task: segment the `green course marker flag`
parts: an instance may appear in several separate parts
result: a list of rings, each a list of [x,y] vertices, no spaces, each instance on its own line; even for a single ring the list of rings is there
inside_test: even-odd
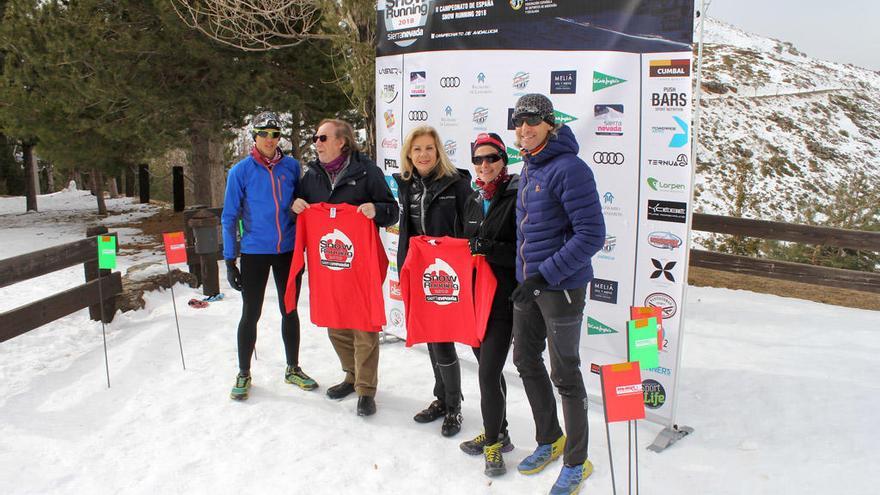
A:
[[[98,257],[99,269],[114,269],[116,266],[116,236],[111,236],[102,235],[98,237]]]
[[[658,329],[656,317],[650,317],[652,318],[631,320],[627,322],[628,354],[628,361],[639,361],[641,369],[649,369],[659,366],[659,355],[657,345],[657,335]]]

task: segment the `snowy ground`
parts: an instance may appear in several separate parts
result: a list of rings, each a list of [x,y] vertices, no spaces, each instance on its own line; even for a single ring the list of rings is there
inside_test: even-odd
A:
[[[482,473],[482,460],[460,453],[457,444],[480,430],[475,363],[464,347],[464,431],[452,440],[441,437],[438,424],[416,425],[410,416],[429,401],[432,378],[425,348],[388,344],[382,347],[377,415],[366,419],[355,416],[356,400],[330,401],[323,392],[343,377],[325,332],[308,324],[307,296],[300,299],[303,323],[301,363],[322,387],[307,393],[282,382],[284,362],[274,290],[267,291],[251,399],[240,404],[227,398],[236,371],[235,332],[241,298],[221,280],[226,300],[195,310],[185,304],[197,291],[181,285],[174,287],[187,366],[181,370],[170,291],[147,294],[145,310],[118,315],[107,328],[112,389],[106,388],[100,323],[89,321],[85,310],[0,344],[0,493],[444,493],[546,493],[558,473],[558,462],[545,472],[528,478],[515,472],[515,466],[534,446],[531,418],[522,386],[511,364],[508,368],[510,430],[516,449],[505,457],[511,472],[490,482]],[[880,404],[880,384],[872,377],[880,347],[880,314],[742,291],[693,287],[688,289],[678,422],[694,427],[695,433],[660,455],[645,450],[660,428],[648,423],[639,425],[641,489],[647,494],[876,494],[879,434],[867,419]],[[23,214],[22,198],[0,198],[0,258],[82,238],[95,200],[83,192],[40,196],[41,213]],[[611,479],[602,414],[596,407],[590,414],[590,455],[597,470],[584,486],[584,493],[611,494]],[[48,290],[43,280],[0,288],[1,311],[29,302]],[[625,488],[626,434],[624,425],[611,425],[620,494]],[[109,207],[119,214],[103,221],[111,224],[126,216],[147,214],[149,208],[114,199]],[[56,272],[51,290],[82,283],[81,269]],[[122,270],[140,258],[131,252],[120,259]]]

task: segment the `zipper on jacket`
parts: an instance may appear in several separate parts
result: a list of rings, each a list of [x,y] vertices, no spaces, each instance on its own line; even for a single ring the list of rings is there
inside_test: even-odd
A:
[[[422,194],[420,198],[420,222],[421,230],[423,235],[428,235],[426,228],[425,219],[425,198],[427,194],[427,188],[423,180],[419,177],[418,177],[422,190]]]
[[[523,237],[523,241],[520,247],[519,254],[523,264],[522,271],[523,281],[527,278],[526,272],[527,274],[526,260],[524,254],[524,249],[526,242],[525,234],[523,227],[528,217],[528,212],[526,208],[525,196],[528,191],[528,162],[524,160],[521,176],[521,180],[525,187],[520,188],[521,194],[520,199],[524,212],[524,216],[519,227]]]
[[[276,250],[279,254],[281,249],[282,235],[279,217],[279,202],[276,193],[275,181],[274,174],[272,168],[266,167],[270,175],[270,181],[275,209],[276,209],[275,218],[276,227],[278,235],[278,241],[276,246]]]

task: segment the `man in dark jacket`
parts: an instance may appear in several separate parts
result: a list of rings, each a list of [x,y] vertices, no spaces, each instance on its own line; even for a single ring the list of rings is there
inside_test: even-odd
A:
[[[593,173],[577,155],[579,147],[570,128],[556,124],[552,104],[545,95],[527,93],[517,101],[513,116],[517,141],[524,158],[517,205],[517,287],[510,298],[514,301],[513,320],[514,348],[513,360],[522,379],[536,424],[537,449],[520,463],[518,470],[524,474],[535,474],[564,452],[564,465],[550,494],[577,493],[582,482],[592,471],[592,465],[587,458],[588,432],[586,391],[580,369],[579,347],[587,285],[592,278],[591,258],[604,245],[605,227]],[[553,383],[561,394],[567,437],[560,428],[551,381],[541,356],[545,347],[549,347]]]
[[[334,119],[326,119],[320,123],[313,138],[319,159],[311,163],[300,182],[292,208],[293,212],[297,214],[308,208],[310,203],[345,203],[358,206],[358,211],[374,221],[379,228],[392,225],[398,221],[399,209],[382,172],[368,157],[358,151],[352,127],[345,121]],[[328,328],[328,334],[346,375],[342,382],[328,389],[327,394],[330,398],[341,399],[356,391],[359,396],[357,415],[368,416],[376,412],[375,397],[378,380],[379,334],[365,329],[340,329]]]

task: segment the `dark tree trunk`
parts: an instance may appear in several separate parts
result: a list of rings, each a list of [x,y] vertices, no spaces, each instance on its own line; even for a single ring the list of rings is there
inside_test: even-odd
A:
[[[104,197],[103,182],[103,175],[101,171],[97,169],[92,169],[92,188],[97,198],[98,212],[99,215],[107,215],[107,210]]]
[[[39,186],[39,181],[36,157],[33,152],[34,144],[23,144],[23,156],[25,169],[26,191],[26,211],[38,211],[37,202],[37,197],[40,193]]]
[[[55,192],[54,168],[51,163],[47,163],[45,168],[47,181],[47,192],[50,193]]]
[[[215,131],[206,123],[195,123],[190,133],[190,137],[192,148],[192,155],[191,174],[194,184],[193,205],[202,205],[213,207],[222,205],[225,189],[225,176],[223,162],[223,148],[224,144],[220,133]]]
[[[136,194],[136,190],[135,169],[134,165],[127,165],[125,168],[123,173],[125,178],[125,192],[126,196],[130,197],[134,197]]]

